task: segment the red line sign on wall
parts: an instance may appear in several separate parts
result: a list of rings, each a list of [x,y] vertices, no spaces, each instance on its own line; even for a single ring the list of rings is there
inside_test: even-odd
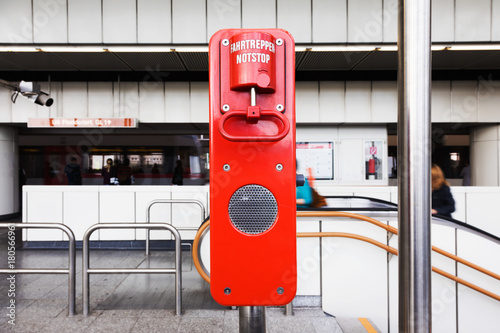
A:
[[[74,127],[83,128],[93,128],[97,127],[108,128],[136,128],[138,125],[136,118],[28,118],[28,128],[76,128]]]

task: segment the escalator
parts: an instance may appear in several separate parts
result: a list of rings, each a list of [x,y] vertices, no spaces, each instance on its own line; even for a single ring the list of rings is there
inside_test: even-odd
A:
[[[312,297],[308,294],[320,296],[323,310],[331,315],[344,317],[353,316],[370,317],[383,332],[397,331],[397,285],[397,232],[398,205],[387,201],[367,197],[351,196],[326,196],[328,206],[320,208],[297,209],[299,297]],[[433,332],[492,332],[493,318],[500,316],[500,240],[498,236],[461,221],[440,216],[432,216],[432,243],[440,247],[433,246],[432,264],[434,273],[432,282]],[[208,229],[206,224],[202,233],[206,236]],[[313,265],[317,257],[320,264]],[[353,238],[364,241],[357,243]],[[202,248],[198,242],[197,251]],[[377,250],[374,245],[386,251]]]

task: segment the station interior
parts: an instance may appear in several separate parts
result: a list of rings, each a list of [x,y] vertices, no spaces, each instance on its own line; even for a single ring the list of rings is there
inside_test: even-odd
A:
[[[400,24],[403,0],[0,0],[0,301],[0,332],[402,332],[402,288],[409,285],[401,277],[400,238],[407,229],[403,215],[430,210],[419,223],[427,230],[428,245],[425,312],[419,325],[435,332],[498,332],[496,320],[500,314],[500,227],[496,208],[500,198],[500,0],[427,0],[430,9],[413,28]],[[405,141],[405,106],[414,101],[404,98],[401,72],[419,61],[426,67],[416,71],[430,80],[415,96],[428,102],[426,113],[410,119],[427,129],[421,142]],[[454,202],[451,216],[431,215],[431,165],[440,166]],[[244,213],[258,220],[272,215],[271,225],[251,235],[239,229],[232,212],[237,188],[248,190],[241,200]],[[324,201],[324,207],[296,205],[296,174],[304,175],[308,184]],[[403,38],[428,48],[429,59],[400,60]],[[235,286],[248,284],[244,294],[254,298],[246,304],[222,304],[216,300],[239,298],[238,287],[216,290],[227,275]],[[255,82],[245,74],[235,75],[239,62],[252,63],[252,54],[270,67],[257,69]],[[280,273],[282,283],[268,299],[259,299],[264,283]],[[286,304],[277,300],[290,291],[285,285],[290,270],[297,290]],[[407,179],[409,191],[422,186],[426,191],[418,202],[402,190]],[[78,184],[73,184],[67,169],[74,158],[80,171]],[[246,202],[256,188],[266,198],[250,207]],[[261,139],[243,139],[246,126],[254,126]],[[124,166],[131,167],[125,183],[116,172]],[[246,53],[240,41],[260,41]],[[108,159],[112,161],[112,178],[104,176]],[[428,28],[428,45],[416,37]],[[403,157],[415,150],[421,151],[410,162]],[[260,115],[251,119],[251,107],[258,107]],[[428,178],[405,178],[410,171]],[[229,223],[223,224],[219,214],[227,212]],[[285,233],[272,238],[285,222]],[[295,264],[280,270],[290,258]],[[244,54],[237,62],[231,53]]]

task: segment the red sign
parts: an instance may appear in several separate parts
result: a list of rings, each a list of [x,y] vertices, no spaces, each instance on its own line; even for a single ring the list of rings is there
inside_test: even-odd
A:
[[[138,124],[136,118],[28,118],[28,128],[73,128],[77,127],[82,128],[93,128],[97,127],[108,128],[136,128]]]
[[[295,298],[297,279],[296,256],[296,183],[295,148],[295,62],[294,41],[286,31],[278,29],[251,30],[247,29],[228,29],[219,31],[211,38],[209,50],[210,66],[210,191],[211,295],[221,305],[247,306],[260,305],[285,305]]]
[[[276,45],[275,39],[270,33],[258,32],[253,32],[247,32],[236,34],[229,39],[230,57],[231,85],[231,90],[247,90],[252,87],[256,87],[259,92],[274,92],[276,85],[275,61]]]

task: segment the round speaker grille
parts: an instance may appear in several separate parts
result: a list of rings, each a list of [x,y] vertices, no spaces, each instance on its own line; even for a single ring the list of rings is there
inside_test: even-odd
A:
[[[235,191],[230,200],[229,205],[229,216],[233,225],[239,230],[244,233],[251,234],[258,234],[266,231],[275,223],[278,211],[275,197],[268,189],[260,185],[250,184],[242,187]]]

